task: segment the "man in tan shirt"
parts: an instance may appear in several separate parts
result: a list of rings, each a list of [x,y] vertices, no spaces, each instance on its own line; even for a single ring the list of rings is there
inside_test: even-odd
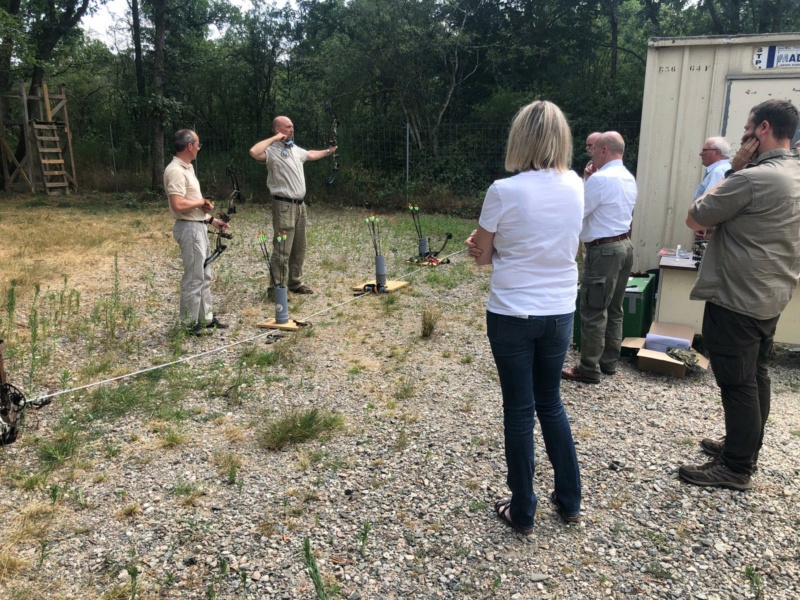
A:
[[[176,153],[164,173],[164,187],[168,196],[171,215],[175,220],[173,235],[180,247],[184,271],[181,282],[180,319],[192,335],[199,335],[216,328],[228,328],[213,315],[210,287],[211,275],[210,265],[204,266],[209,247],[207,224],[223,231],[228,228],[228,223],[214,217],[208,218],[213,209],[211,203],[203,198],[198,181],[191,163],[196,158],[201,146],[199,137],[193,130],[183,129],[176,132],[174,142]]]
[[[297,294],[312,294],[313,290],[303,283],[303,268],[306,250],[306,229],[307,215],[304,200],[306,189],[303,166],[305,161],[314,161],[330,156],[338,147],[332,146],[326,150],[306,150],[294,144],[294,129],[292,121],[287,116],[277,116],[273,122],[274,135],[255,144],[248,153],[256,160],[266,163],[268,171],[267,186],[272,196],[272,210],[274,237],[271,270],[277,280],[271,284],[282,286]],[[285,233],[285,239],[279,244],[276,239],[279,233]]]

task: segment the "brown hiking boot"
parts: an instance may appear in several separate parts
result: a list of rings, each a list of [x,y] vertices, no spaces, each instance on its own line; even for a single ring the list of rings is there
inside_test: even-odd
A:
[[[743,473],[737,473],[731,470],[719,459],[715,459],[702,465],[681,465],[679,469],[679,474],[680,478],[687,482],[695,485],[704,486],[721,487],[739,490],[747,490],[752,488],[751,478],[750,475]]]
[[[699,444],[702,450],[707,454],[713,457],[717,457],[721,456],[725,445],[725,438],[724,436],[716,440],[709,438],[703,438]],[[756,473],[758,469],[757,463],[758,459],[758,453],[756,453],[753,463],[752,474]]]
[[[699,444],[702,450],[707,454],[711,456],[720,456],[724,450],[725,438],[723,437],[716,440],[709,438],[703,438]]]

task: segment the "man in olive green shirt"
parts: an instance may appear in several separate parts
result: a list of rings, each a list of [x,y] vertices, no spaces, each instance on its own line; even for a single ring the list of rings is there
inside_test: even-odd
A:
[[[770,382],[767,365],[779,316],[789,302],[800,278],[800,162],[789,146],[799,120],[797,109],[789,101],[769,100],[751,109],[740,149],[726,178],[712,191],[699,199],[688,211],[686,223],[694,231],[717,226],[704,255],[690,298],[706,301],[702,331],[703,339],[721,395],[725,418],[725,437],[721,440],[705,438],[700,447],[715,459],[704,465],[679,467],[681,479],[696,485],[749,489],[763,439],[770,408]]]

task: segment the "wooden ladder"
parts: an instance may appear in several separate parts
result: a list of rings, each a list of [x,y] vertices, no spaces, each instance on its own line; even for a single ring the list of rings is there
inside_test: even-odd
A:
[[[32,123],[38,151],[43,184],[48,195],[61,194],[69,194],[69,183],[58,129],[60,125],[53,121],[34,121]]]

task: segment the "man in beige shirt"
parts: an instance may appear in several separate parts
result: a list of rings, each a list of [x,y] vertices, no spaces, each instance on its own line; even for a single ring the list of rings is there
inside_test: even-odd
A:
[[[304,200],[306,189],[303,162],[322,159],[336,152],[337,146],[332,146],[326,150],[306,150],[294,144],[294,129],[292,121],[287,116],[277,116],[273,122],[274,135],[255,144],[249,152],[254,159],[265,163],[268,169],[267,186],[272,196],[272,210],[274,237],[271,270],[277,280],[271,284],[286,287],[295,294],[312,294],[313,290],[303,283],[303,268],[306,250],[306,231],[307,215]],[[279,234],[286,237],[278,244],[277,239]]]
[[[199,137],[193,130],[183,129],[176,132],[174,142],[176,153],[172,161],[165,169],[163,183],[168,196],[171,215],[175,220],[173,235],[180,247],[184,271],[181,282],[180,319],[192,335],[201,335],[213,329],[228,328],[213,315],[210,287],[211,275],[210,265],[204,265],[209,249],[207,225],[211,225],[222,231],[228,229],[228,223],[214,217],[208,218],[213,209],[212,204],[203,198],[198,181],[191,163],[196,158],[201,146]]]

